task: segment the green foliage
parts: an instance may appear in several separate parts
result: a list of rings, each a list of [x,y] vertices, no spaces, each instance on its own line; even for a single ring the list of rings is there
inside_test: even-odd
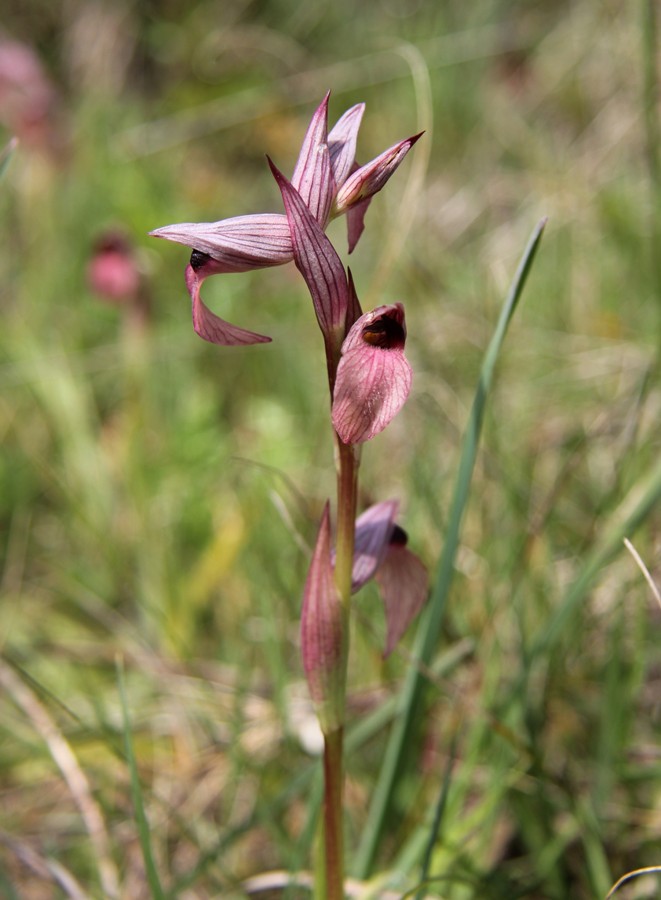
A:
[[[368,211],[367,230],[350,262],[361,299],[405,302],[415,391],[401,415],[363,454],[364,503],[398,496],[411,545],[435,571],[449,533],[458,540],[437,641],[430,641],[423,706],[404,734],[406,758],[388,789],[372,866],[360,866],[374,890],[459,899],[598,898],[626,871],[659,863],[657,813],[661,782],[656,678],[660,614],[622,540],[629,536],[658,581],[661,301],[653,236],[659,234],[657,125],[650,118],[650,40],[635,4],[498,2],[302,4],[290,2],[49,5],[29,0],[2,22],[14,37],[34,43],[59,90],[61,142],[55,152],[22,138],[3,167],[0,189],[0,435],[1,663],[39,699],[87,777],[104,820],[125,897],[243,897],[242,880],[265,871],[310,869],[319,790],[314,727],[298,656],[298,617],[309,548],[324,500],[335,491],[321,344],[304,288],[290,268],[210,280],[203,295],[221,316],[274,337],[271,346],[219,350],[194,336],[182,274],[187,252],[145,236],[168,222],[207,220],[280,205],[263,153],[289,172],[310,111],[330,86],[332,116],[362,98],[369,106],[358,149],[361,161],[417,128],[428,78],[434,120],[425,124],[429,166],[422,191],[407,200],[414,155]],[[5,686],[0,702],[0,892],[10,896],[96,895],[98,852],[35,709]],[[403,686],[416,680],[414,635],[386,662],[381,661],[382,612],[368,588],[356,601],[350,674],[347,811],[350,852],[373,826],[367,815],[390,734],[397,733]],[[460,530],[450,507],[481,364],[526,237],[543,214],[550,222],[496,367]],[[152,311],[146,326],[92,293],[85,274],[96,237],[109,226],[120,226],[134,243]],[[116,657],[124,660],[125,699],[116,678]]]

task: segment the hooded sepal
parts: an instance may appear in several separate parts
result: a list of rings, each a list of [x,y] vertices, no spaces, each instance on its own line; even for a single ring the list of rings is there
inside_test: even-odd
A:
[[[357,137],[365,107],[365,103],[359,103],[347,110],[339,119],[328,135],[328,144],[333,175],[336,186],[342,186],[355,166],[355,160]]]
[[[323,734],[328,734],[340,728],[343,723],[343,702],[345,641],[342,603],[335,583],[331,553],[330,505],[326,502],[305,586],[301,622],[301,645],[303,665],[311,697],[315,706]]]
[[[169,225],[152,231],[149,235],[182,244],[191,248],[199,254],[200,264],[206,263],[204,277],[215,274],[242,272],[284,264],[293,260],[293,249],[286,215],[265,213],[235,217],[212,223],[185,223]]]
[[[292,186],[296,189],[314,217],[323,229],[327,224],[334,193],[334,182],[328,144],[327,123],[328,103],[330,92],[328,92],[313,116],[305,136],[291,182]]]
[[[336,432],[345,444],[355,444],[367,441],[383,430],[402,407],[410,391],[412,380],[412,370],[404,355],[406,334],[404,306],[400,303],[379,307],[361,316],[352,326],[342,346],[342,356],[338,366],[332,405],[332,419]]]

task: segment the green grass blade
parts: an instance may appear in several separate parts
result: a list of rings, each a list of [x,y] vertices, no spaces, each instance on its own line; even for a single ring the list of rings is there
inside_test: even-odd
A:
[[[439,639],[447,598],[454,574],[454,566],[464,513],[468,500],[486,404],[498,355],[530,270],[546,223],[545,218],[535,227],[519,264],[483,362],[463,444],[445,543],[430,601],[420,621],[416,637],[412,663],[402,689],[400,712],[393,726],[360,845],[354,863],[354,873],[361,879],[368,877],[384,827],[391,797],[408,751],[408,740],[426,681],[422,672],[431,659]]]
[[[429,878],[434,848],[446,808],[452,773],[456,758],[456,740],[453,741],[448,758],[440,793],[434,811],[433,821],[429,833],[421,867],[420,882],[421,886],[414,900],[424,900],[425,892],[424,886]]]
[[[126,756],[128,762],[131,782],[131,791],[139,837],[147,879],[152,897],[156,900],[165,900],[165,894],[161,885],[152,851],[150,831],[144,805],[132,740],[127,699],[122,665],[118,661],[117,668],[117,673],[123,721]]]
[[[11,158],[18,144],[18,141],[15,137],[10,140],[0,152],[0,178],[3,178]]]
[[[640,523],[644,521],[661,497],[661,462],[648,475],[642,483],[637,483],[614,514],[609,526],[596,544],[566,595],[562,604],[556,609],[549,622],[535,642],[531,650],[531,658],[547,654],[555,645],[589,590],[601,569],[622,549],[624,538],[632,536]]]

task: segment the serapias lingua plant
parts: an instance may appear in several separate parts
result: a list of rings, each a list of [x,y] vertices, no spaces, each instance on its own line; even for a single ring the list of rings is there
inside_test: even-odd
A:
[[[324,231],[332,218],[346,213],[349,253],[354,250],[363,230],[366,211],[373,196],[382,189],[420,135],[401,140],[363,166],[355,162],[356,142],[365,104],[358,104],[346,111],[328,132],[328,93],[311,119],[290,181],[268,160],[282,195],[285,212],[244,215],[211,223],[178,223],[154,230],[151,235],[184,244],[192,249],[185,277],[192,304],[194,329],[205,340],[227,346],[266,342],[271,338],[231,325],[212,312],[200,298],[201,283],[209,276],[280,265],[293,260],[308,287],[324,342],[331,403],[331,418],[336,449],[337,493],[334,543],[330,504],[325,505],[303,593],[301,644],[303,667],[324,737],[324,811],[323,896],[330,900],[343,898],[344,871],[342,830],[343,740],[351,595],[373,578],[383,596],[387,630],[385,654],[390,654],[427,598],[427,573],[421,561],[406,546],[406,535],[396,522],[398,503],[392,500],[376,504],[358,516],[357,506],[360,445],[381,432],[403,406],[411,389],[412,370],[404,354],[406,338],[405,310],[402,303],[385,304],[363,314],[352,279]]]

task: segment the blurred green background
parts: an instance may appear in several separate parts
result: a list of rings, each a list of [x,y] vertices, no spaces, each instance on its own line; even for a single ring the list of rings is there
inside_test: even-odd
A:
[[[157,226],[282,208],[264,154],[290,174],[309,118],[328,88],[332,122],[356,101],[368,104],[357,148],[360,162],[424,127],[426,135],[368,211],[365,233],[350,262],[363,307],[404,300],[415,379],[411,398],[391,427],[363,451],[362,504],[398,497],[412,547],[434,571],[440,553],[465,428],[482,358],[526,238],[542,215],[550,221],[499,363],[449,600],[436,677],[392,809],[375,870],[395,870],[395,897],[416,884],[429,824],[447,772],[451,773],[439,835],[432,843],[428,896],[455,898],[601,898],[624,871],[661,863],[660,609],[620,537],[621,523],[637,502],[647,510],[630,537],[654,576],[661,549],[659,511],[661,271],[656,22],[653,2],[483,0],[338,2],[25,2],[3,15],[0,49],[0,143],[19,137],[0,184],[0,380],[0,584],[0,894],[12,899],[69,896],[151,897],[126,753],[116,663],[122,660],[135,755],[157,875],[168,898],[244,897],[241,880],[265,870],[310,868],[308,811],[314,796],[315,732],[298,654],[298,617],[310,543],[334,478],[322,344],[304,286],[293,266],[209,280],[204,298],[220,315],[275,339],[261,348],[216,348],[194,335],[183,276],[187,249],[146,237]],[[395,697],[409,662],[409,641],[385,663],[380,659],[384,625],[378,598],[368,588],[357,598],[350,675],[351,725],[363,724]],[[95,242],[110,229],[122,231],[134,249],[142,309],[102,300],[89,280]],[[347,757],[348,847],[358,844],[389,728],[387,719]],[[585,575],[585,585],[546,653],[532,656],[569,592]],[[16,56],[2,62],[9,40],[30,46],[44,72],[24,78]],[[653,875],[618,892],[623,898],[658,896]],[[329,230],[346,263],[343,221]],[[47,112],[31,109],[32,82]]]

